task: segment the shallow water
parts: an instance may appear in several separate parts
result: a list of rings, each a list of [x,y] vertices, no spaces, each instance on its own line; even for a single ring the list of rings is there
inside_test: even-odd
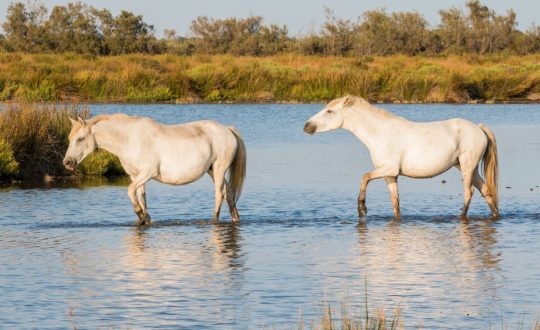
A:
[[[371,182],[368,191],[368,217],[359,222],[355,204],[361,175],[371,167],[367,150],[348,132],[330,132],[311,137],[301,132],[305,120],[320,109],[321,105],[93,105],[93,114],[119,112],[149,116],[171,124],[209,117],[240,128],[248,149],[248,178],[239,206],[243,222],[231,225],[225,206],[221,225],[210,224],[213,202],[213,190],[209,178],[179,188],[151,182],[148,187],[148,204],[155,225],[146,229],[133,228],[135,218],[126,191],[126,180],[108,182],[99,180],[76,186],[10,187],[0,191],[0,328],[253,328],[268,326],[279,329],[295,327],[301,318],[307,323],[320,319],[322,302],[330,302],[339,316],[341,301],[360,314],[366,294],[370,308],[383,308],[390,315],[398,305],[406,327],[441,328],[499,328],[502,322],[513,329],[523,321],[528,329],[540,316],[540,186],[540,108],[536,105],[384,105],[389,109],[412,120],[438,120],[457,116],[488,124],[498,137],[501,178],[501,220],[493,221],[488,216],[489,210],[478,193],[474,195],[468,221],[457,218],[462,202],[462,189],[458,171],[452,170],[431,180],[399,179],[403,219],[395,222],[384,182]]]

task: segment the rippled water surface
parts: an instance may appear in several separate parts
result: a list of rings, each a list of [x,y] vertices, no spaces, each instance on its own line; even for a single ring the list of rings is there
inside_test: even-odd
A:
[[[310,137],[301,132],[305,120],[322,107],[318,105],[93,105],[93,114],[120,112],[149,116],[170,124],[209,117],[240,128],[248,149],[248,177],[239,205],[242,222],[233,226],[224,206],[222,224],[215,226],[210,223],[213,205],[213,189],[209,177],[180,188],[151,182],[147,190],[149,209],[155,224],[145,230],[133,227],[135,218],[126,191],[126,179],[113,182],[93,181],[77,186],[8,187],[0,189],[0,328],[218,328],[233,329],[265,327],[289,329],[298,325],[301,317],[307,324],[320,319],[322,303],[330,302],[338,314],[343,301],[353,310],[362,310],[366,296],[370,307],[385,309],[389,315],[399,306],[405,327],[442,328],[500,328],[502,323],[513,329],[523,323],[529,329],[540,316],[540,107],[536,105],[385,105],[390,110],[411,119],[424,121],[460,117],[488,124],[498,137],[501,179],[501,220],[493,221],[488,216],[489,210],[478,193],[473,197],[469,221],[457,218],[462,202],[462,184],[456,169],[428,180],[399,179],[403,220],[394,221],[385,182],[371,182],[368,191],[369,216],[359,222],[355,206],[361,175],[372,167],[365,147],[347,132],[331,132]]]

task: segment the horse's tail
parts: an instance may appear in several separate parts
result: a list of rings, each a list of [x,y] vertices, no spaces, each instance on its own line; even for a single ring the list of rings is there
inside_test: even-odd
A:
[[[482,160],[483,162],[483,171],[488,190],[493,200],[494,205],[498,210],[498,178],[499,174],[498,165],[498,160],[497,145],[495,137],[493,133],[486,125],[480,124],[479,127],[483,130],[486,135],[488,140],[488,144]]]
[[[235,156],[229,168],[227,180],[231,188],[234,202],[236,204],[241,194],[243,186],[245,180],[246,170],[246,148],[243,140],[240,135],[239,131],[235,128],[229,126],[228,128],[234,135],[237,141],[237,148]]]

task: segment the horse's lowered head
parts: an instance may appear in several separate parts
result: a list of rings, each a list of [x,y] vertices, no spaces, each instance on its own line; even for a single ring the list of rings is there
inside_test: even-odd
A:
[[[69,135],[69,145],[64,158],[63,163],[66,168],[71,171],[75,170],[78,164],[91,153],[97,149],[97,144],[90,125],[86,121],[79,117],[75,120],[70,118],[72,124],[72,128]]]
[[[342,128],[344,120],[344,111],[354,103],[354,96],[348,96],[336,99],[327,104],[322,110],[313,116],[305,123],[304,132],[311,134]]]

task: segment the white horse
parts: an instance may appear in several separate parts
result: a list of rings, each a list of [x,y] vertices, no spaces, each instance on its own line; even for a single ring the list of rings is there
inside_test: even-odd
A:
[[[63,162],[67,169],[72,170],[88,155],[99,148],[106,150],[117,156],[126,172],[131,178],[132,182],[128,188],[128,193],[138,218],[137,225],[150,225],[150,219],[146,207],[145,184],[150,179],[173,185],[182,185],[198,180],[207,172],[213,180],[215,187],[215,206],[213,214],[213,222],[218,221],[223,198],[227,201],[233,222],[240,220],[236,205],[242,189],[246,171],[246,151],[244,143],[238,131],[232,127],[227,127],[217,122],[208,120],[176,125],[164,125],[149,118],[130,116],[122,114],[101,115],[88,120],[71,120],[72,128],[69,137],[69,145]],[[228,170],[228,179],[224,177]]]
[[[412,122],[389,112],[375,107],[360,97],[348,96],[332,101],[322,110],[307,121],[304,128],[305,133],[312,134],[342,128],[350,131],[365,144],[369,151],[375,169],[363,175],[358,200],[358,211],[360,216],[365,216],[367,210],[365,203],[367,185],[372,179],[384,178],[390,192],[395,219],[400,218],[397,176],[402,175],[414,178],[429,178],[441,174],[454,165],[461,171],[464,188],[464,204],[461,216],[466,217],[473,191],[472,184],[476,187],[484,197],[494,218],[498,218],[498,171],[497,146],[494,134],[484,124],[476,125],[466,120],[458,118],[442,121],[422,123]],[[478,171],[478,165],[482,160],[485,183]]]

